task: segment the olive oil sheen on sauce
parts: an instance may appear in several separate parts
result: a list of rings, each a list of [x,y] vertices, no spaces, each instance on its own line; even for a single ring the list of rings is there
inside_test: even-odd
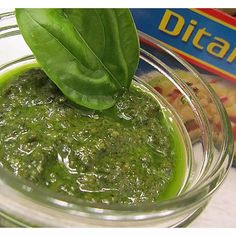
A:
[[[36,185],[64,195],[69,195],[89,202],[111,204],[133,204],[157,202],[168,199],[177,195],[182,187],[186,176],[186,152],[181,136],[176,126],[154,98],[136,85],[132,85],[129,91],[124,94],[112,108],[102,111],[89,110],[76,106],[70,102],[48,78],[44,72],[33,65],[18,68],[7,73],[0,78],[0,166],[18,177],[34,183]]]

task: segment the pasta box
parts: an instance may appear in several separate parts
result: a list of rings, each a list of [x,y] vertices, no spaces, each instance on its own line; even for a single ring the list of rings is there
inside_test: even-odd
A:
[[[136,25],[139,30],[145,33],[174,51],[197,69],[213,88],[219,97],[226,109],[232,126],[235,146],[234,149],[234,166],[236,166],[236,16],[236,9],[189,9],[175,8],[165,9],[161,8],[159,9],[131,9],[132,14]],[[186,73],[181,76],[188,76],[191,84],[191,77]],[[170,89],[162,86],[161,91]],[[171,90],[168,92],[173,94]]]

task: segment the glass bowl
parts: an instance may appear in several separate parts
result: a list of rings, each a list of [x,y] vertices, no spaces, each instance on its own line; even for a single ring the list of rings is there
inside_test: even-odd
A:
[[[0,225],[4,226],[63,227],[179,227],[187,226],[201,213],[213,194],[220,186],[227,174],[232,163],[233,149],[233,139],[229,120],[223,107],[213,90],[190,65],[152,38],[139,31],[141,45],[140,54],[140,61],[135,78],[135,83],[153,92],[163,106],[173,114],[179,129],[182,133],[186,148],[188,171],[185,183],[180,193],[175,197],[159,203],[145,204],[134,206],[125,206],[119,205],[113,206],[88,204],[77,199],[63,197],[37,187],[26,181],[20,180],[0,167]],[[24,41],[19,31],[13,11],[0,14],[0,75],[18,66],[31,63],[35,60],[30,50]]]

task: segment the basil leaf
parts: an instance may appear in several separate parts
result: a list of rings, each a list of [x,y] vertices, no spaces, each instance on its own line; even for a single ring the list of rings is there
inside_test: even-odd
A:
[[[69,99],[78,104],[89,108],[101,110],[106,109],[114,105],[119,95],[129,88],[139,60],[139,44],[136,29],[131,14],[128,9],[16,9],[16,17],[21,32],[26,42],[31,49],[40,65],[49,77]]]

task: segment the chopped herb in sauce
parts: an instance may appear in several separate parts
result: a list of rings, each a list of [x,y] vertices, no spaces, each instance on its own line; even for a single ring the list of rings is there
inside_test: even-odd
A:
[[[0,166],[20,177],[53,191],[73,196],[86,201],[111,204],[113,203],[134,204],[145,202],[155,202],[175,196],[181,188],[185,174],[185,164],[184,149],[176,130],[171,128],[173,124],[167,119],[158,103],[150,94],[146,93],[136,86],[131,86],[129,92],[124,93],[112,108],[102,111],[86,110],[76,106],[66,99],[59,89],[50,81],[43,71],[39,69],[30,69],[16,76],[12,74],[9,79],[14,76],[18,78],[7,85],[2,86],[0,98]]]

